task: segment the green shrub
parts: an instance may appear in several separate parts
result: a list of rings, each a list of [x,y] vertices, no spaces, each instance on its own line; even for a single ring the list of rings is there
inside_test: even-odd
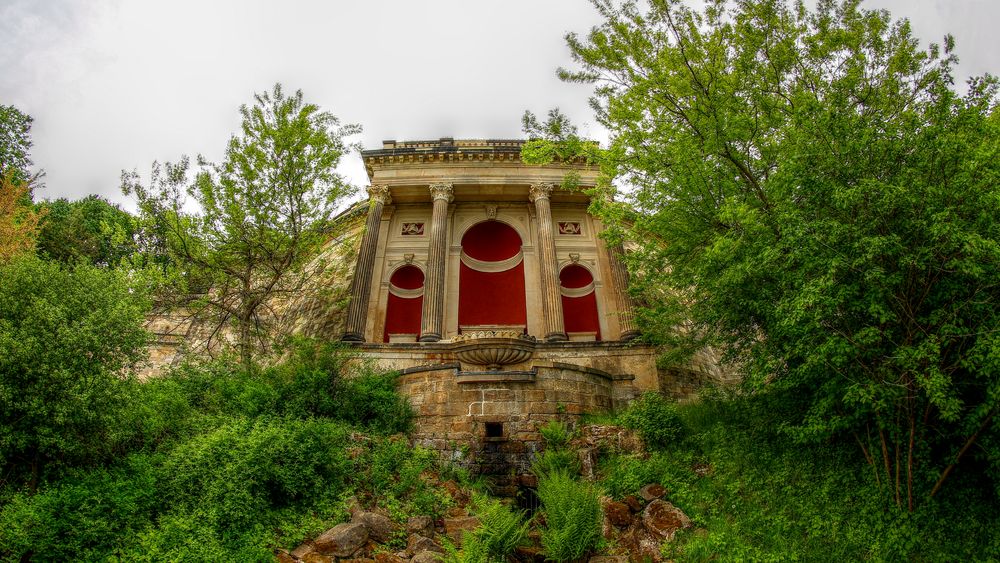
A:
[[[155,383],[150,393],[173,394],[171,401],[186,403],[201,415],[220,415],[252,417],[281,415],[303,419],[321,417],[338,420],[376,432],[388,434],[408,431],[412,423],[413,412],[408,400],[396,391],[396,374],[376,372],[366,367],[353,367],[346,363],[352,356],[339,344],[306,339],[296,339],[290,344],[287,358],[277,365],[262,369],[244,369],[234,359],[225,357],[212,360],[195,360],[182,364]],[[139,434],[157,433],[156,429],[142,422]],[[156,413],[148,413],[157,419],[163,418]],[[192,421],[174,420],[179,424]]]
[[[235,420],[180,444],[172,450],[163,466],[161,488],[164,499],[175,510],[192,511],[196,509],[204,511],[207,522],[221,532],[243,532],[251,530],[268,511],[306,501],[306,506],[333,502],[344,490],[353,467],[346,455],[347,431],[341,424],[326,421],[270,420],[263,419],[257,421]]]
[[[443,516],[445,510],[451,506],[452,500],[447,493],[432,485],[426,475],[436,467],[437,457],[432,451],[423,448],[410,446],[407,440],[394,436],[387,438],[377,438],[355,446],[352,483],[358,496],[366,503],[376,503],[400,515],[423,514],[437,518]]]
[[[704,533],[679,535],[672,543],[666,558],[682,561],[735,560],[760,561],[857,561],[955,561],[1000,559],[1000,529],[996,499],[983,495],[985,483],[972,471],[966,471],[952,484],[956,489],[911,513],[895,508],[889,487],[876,485],[871,470],[853,442],[832,440],[821,445],[798,443],[776,427],[782,409],[796,408],[794,397],[712,394],[699,401],[676,406],[688,435],[643,459],[630,456],[613,456],[601,460],[602,486],[615,498],[634,493],[645,483],[662,483],[668,490],[669,501],[685,512]]]
[[[338,394],[338,406],[335,417],[346,422],[359,425],[373,431],[388,434],[406,432],[410,431],[414,414],[408,399],[399,393],[396,388],[397,373],[377,373],[365,370],[359,374],[344,379]]]
[[[537,494],[541,502],[545,517],[546,526],[541,531],[542,547],[547,558],[556,561],[570,561],[578,559],[598,547],[601,540],[601,511],[598,493],[592,484],[576,481],[566,472],[554,472],[539,479]]]
[[[141,272],[110,271],[83,264],[70,268],[28,256],[0,264],[0,470],[4,482],[26,483],[33,488],[65,468],[105,461],[115,453],[117,429],[121,427],[127,387],[126,377],[145,356],[149,334],[142,328],[149,305]]]
[[[507,559],[499,559],[491,557],[486,547],[480,539],[474,537],[470,534],[466,534],[463,538],[463,544],[461,549],[456,548],[449,540],[444,542],[445,555],[443,559],[443,563],[503,563]]]
[[[542,425],[538,429],[548,449],[561,449],[567,447],[572,437],[572,432],[566,423],[554,420]]]
[[[496,499],[477,494],[474,498],[474,513],[479,520],[480,526],[470,534],[484,546],[485,550],[489,557],[499,560],[503,560],[514,552],[515,548],[525,540],[529,525],[523,512],[513,510],[508,506]]]
[[[517,546],[525,540],[530,525],[523,512],[515,511],[498,500],[481,494],[476,494],[473,499],[474,513],[480,521],[479,527],[463,536],[462,550],[458,550],[448,542],[445,546],[446,550],[445,563],[500,563],[508,560]]]
[[[555,472],[561,472],[573,475],[579,474],[581,466],[578,454],[575,450],[567,449],[553,449],[547,448],[537,455],[533,461],[530,469],[533,474],[540,478]]]
[[[681,436],[683,425],[677,410],[676,403],[669,401],[657,393],[646,393],[634,402],[619,416],[619,420],[622,425],[637,431],[650,449],[662,449]]]
[[[149,514],[163,502],[157,495],[154,460],[140,456],[133,456],[114,468],[72,473],[56,483],[39,488],[36,494],[16,493],[0,508],[0,561],[38,560],[51,561],[94,561],[104,559],[113,547],[127,543],[132,536],[149,525]]]

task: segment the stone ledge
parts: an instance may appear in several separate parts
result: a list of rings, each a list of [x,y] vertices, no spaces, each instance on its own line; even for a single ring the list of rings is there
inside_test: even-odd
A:
[[[456,363],[448,363],[428,365],[410,367],[400,370],[400,375],[407,375],[417,373],[450,370],[454,370],[457,374],[460,367],[460,363],[454,362]]]
[[[599,369],[580,365],[543,359],[532,362],[536,368],[541,367],[545,368],[571,370],[597,376],[612,381],[631,381],[635,379],[634,374],[629,374],[615,375]]]
[[[534,382],[537,374],[537,370],[533,369],[529,371],[490,371],[478,372],[458,371],[456,379],[459,384],[468,383],[491,383],[514,382]]]

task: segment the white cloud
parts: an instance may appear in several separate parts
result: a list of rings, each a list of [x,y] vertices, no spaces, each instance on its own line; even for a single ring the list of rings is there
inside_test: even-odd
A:
[[[186,153],[218,159],[239,122],[237,107],[278,80],[347,121],[365,126],[362,142],[374,148],[384,139],[520,136],[520,116],[525,108],[541,113],[558,105],[587,131],[601,135],[587,106],[588,87],[559,82],[554,69],[571,63],[562,36],[569,31],[586,32],[599,18],[585,0],[512,0],[497,2],[376,0],[363,2],[196,0],[114,1],[65,0],[0,2],[0,34],[7,44],[0,52],[0,100],[14,104],[35,117],[33,160],[47,171],[45,197],[77,197],[93,192],[123,202],[117,188],[120,170],[136,168],[146,174],[153,159],[170,160]],[[937,41],[948,30],[957,37],[961,77],[997,69],[999,51],[990,26],[1000,18],[1000,3],[989,0],[872,0],[865,5],[910,17],[917,37]],[[360,185],[366,180],[359,158],[347,159],[343,169]]]

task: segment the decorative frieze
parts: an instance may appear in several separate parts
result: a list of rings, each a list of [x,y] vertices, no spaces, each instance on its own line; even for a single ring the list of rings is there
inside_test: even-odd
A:
[[[583,233],[581,223],[574,221],[562,221],[558,223],[558,230],[560,235],[580,236]]]

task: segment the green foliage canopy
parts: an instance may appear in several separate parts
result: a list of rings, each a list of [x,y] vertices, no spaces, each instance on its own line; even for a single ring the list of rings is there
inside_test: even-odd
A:
[[[43,256],[69,264],[84,261],[93,265],[113,267],[136,252],[138,248],[135,240],[137,225],[134,217],[119,207],[96,195],[91,195],[76,201],[70,201],[64,198],[38,204],[39,211],[44,213],[36,248]]]
[[[597,85],[592,104],[612,139],[600,162],[607,175],[632,188],[621,205],[594,198],[608,223],[626,225],[636,249],[629,257],[638,292],[649,302],[641,323],[652,341],[687,350],[719,342],[757,389],[783,389],[802,403],[800,413],[782,422],[787,431],[802,440],[822,440],[835,435],[853,436],[898,503],[913,509],[915,497],[935,494],[960,459],[970,454],[986,462],[991,449],[972,446],[997,442],[996,412],[1000,401],[1000,129],[996,81],[990,77],[972,79],[964,96],[952,89],[953,40],[921,50],[906,21],[893,21],[887,12],[860,10],[858,1],[821,1],[814,11],[779,0],[710,1],[700,12],[674,0],[638,2],[594,1],[606,21],[584,37],[566,37],[579,70],[560,72],[564,79]]]
[[[37,176],[30,173],[29,168],[33,165],[29,155],[32,144],[30,137],[30,130],[33,119],[13,106],[0,105],[0,178],[10,174],[12,182],[16,184],[31,183]]]
[[[0,456],[5,474],[14,475],[13,482],[27,477],[30,487],[36,486],[46,465],[54,461],[64,464],[85,463],[107,457],[124,408],[125,382],[131,370],[146,356],[147,333],[142,326],[149,305],[141,276],[134,272],[108,271],[81,264],[72,269],[28,255],[0,266]]]

